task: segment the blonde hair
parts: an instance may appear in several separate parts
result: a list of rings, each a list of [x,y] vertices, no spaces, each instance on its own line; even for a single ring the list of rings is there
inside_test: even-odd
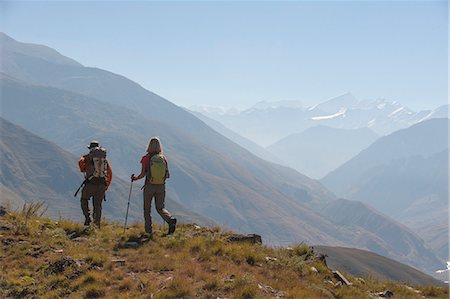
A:
[[[151,154],[155,154],[162,153],[163,151],[163,150],[159,137],[152,137],[149,142],[147,150],[147,152]]]

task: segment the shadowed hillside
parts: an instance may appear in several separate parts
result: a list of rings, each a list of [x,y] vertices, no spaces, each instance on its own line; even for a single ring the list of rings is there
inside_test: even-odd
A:
[[[445,287],[445,283],[421,272],[413,268],[371,252],[353,248],[318,246],[314,246],[314,250],[319,253],[328,255],[326,259],[328,267],[349,273],[352,275],[366,277],[370,276],[382,280],[392,280],[414,285],[435,285]]]
[[[444,260],[448,260],[448,141],[448,118],[429,120],[399,131],[378,140],[368,148],[346,163],[328,175],[322,180],[325,185],[343,197],[364,202],[404,224],[427,240],[427,244]]]
[[[427,272],[431,274],[445,264],[445,260],[436,258],[430,251],[422,240],[414,233],[405,226],[397,222],[391,220],[360,202],[341,199],[331,203],[322,210],[322,215],[339,225],[343,225],[356,231],[356,242],[361,247],[385,256],[390,256],[394,259],[403,262],[409,262],[409,264],[421,269],[427,269]]]

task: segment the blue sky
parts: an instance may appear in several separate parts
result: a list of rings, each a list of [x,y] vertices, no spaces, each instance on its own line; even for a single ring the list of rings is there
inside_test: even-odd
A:
[[[1,3],[1,30],[17,40],[47,45],[87,66],[98,67],[124,75],[177,104],[184,106],[199,104],[230,106],[245,108],[259,101],[297,100],[310,105],[349,91],[361,99],[383,97],[401,102],[415,109],[431,108],[447,103],[448,67],[448,10],[446,1],[353,1],[320,1],[260,2],[256,1],[238,2],[190,2],[109,1],[93,2],[84,1],[70,2],[43,1],[13,2]]]

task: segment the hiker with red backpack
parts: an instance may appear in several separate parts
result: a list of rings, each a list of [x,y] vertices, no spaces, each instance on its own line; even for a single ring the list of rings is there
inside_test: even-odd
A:
[[[144,187],[144,208],[145,232],[150,235],[152,234],[151,202],[154,196],[155,200],[156,210],[160,215],[169,225],[168,235],[173,234],[175,231],[177,221],[176,218],[172,217],[169,211],[165,209],[165,180],[170,177],[167,160],[163,153],[162,146],[159,137],[151,137],[147,150],[147,154],[143,156],[140,162],[141,164],[141,173],[136,177],[134,173],[130,176],[132,182],[146,177]]]
[[[93,140],[87,148],[90,150],[89,153],[83,156],[79,160],[79,165],[80,171],[85,173],[85,179],[80,187],[82,187],[81,194],[81,208],[85,217],[84,226],[90,225],[91,221],[88,201],[92,196],[93,202],[93,219],[96,226],[100,228],[101,215],[102,211],[102,203],[105,198],[105,193],[110,185],[112,178],[112,170],[108,161],[106,158],[106,149],[100,146],[98,141]],[[79,190],[75,194],[76,197]]]

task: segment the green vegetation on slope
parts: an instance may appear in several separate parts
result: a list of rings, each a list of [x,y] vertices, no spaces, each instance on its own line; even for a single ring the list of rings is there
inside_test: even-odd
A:
[[[114,298],[258,298],[365,298],[388,289],[398,298],[448,298],[448,290],[441,288],[427,287],[416,290],[404,285],[347,276],[353,286],[341,286],[331,272],[309,247],[300,245],[289,248],[271,248],[257,244],[229,242],[230,233],[217,228],[202,228],[195,225],[180,225],[174,236],[165,236],[158,226],[152,239],[144,241],[139,237],[144,228],[140,225],[134,225],[124,233],[120,223],[104,223],[101,230],[82,226],[66,220],[55,221],[37,216],[38,210],[35,205],[30,205],[20,213],[10,213],[0,217],[0,297],[5,298],[97,298],[101,297]]]

